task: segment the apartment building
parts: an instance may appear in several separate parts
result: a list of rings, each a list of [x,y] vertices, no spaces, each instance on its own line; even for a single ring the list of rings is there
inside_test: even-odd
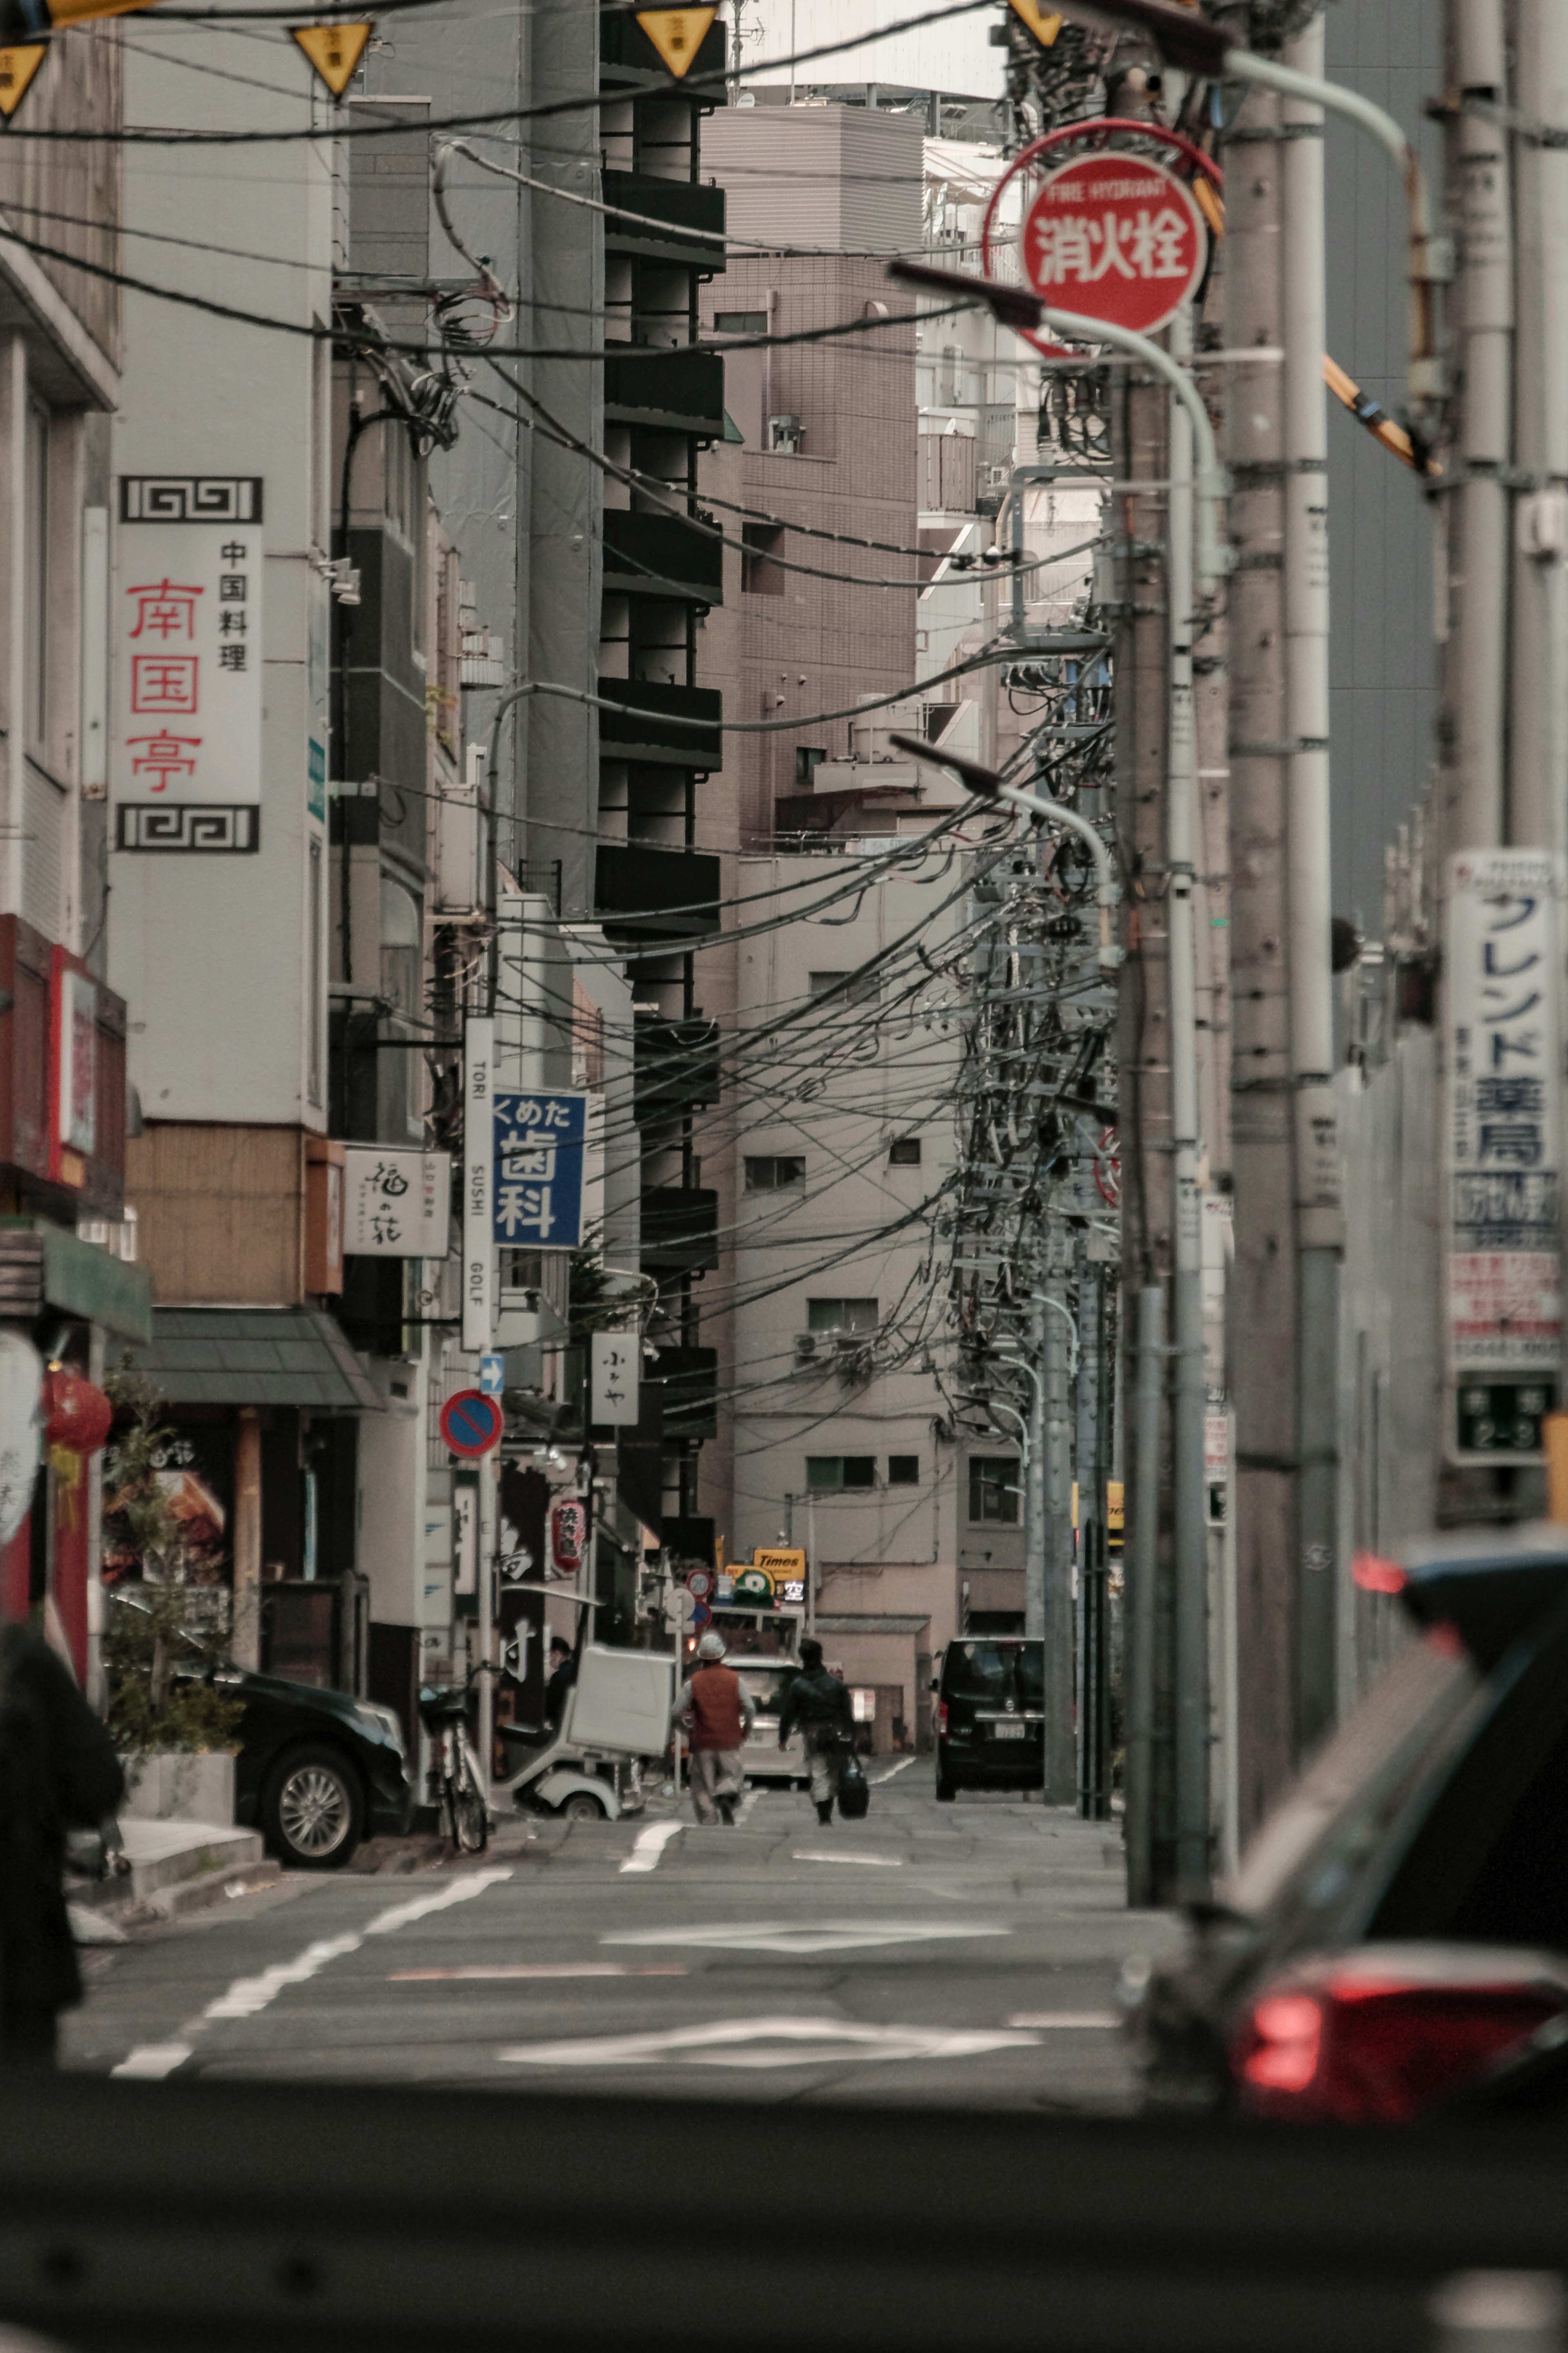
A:
[[[0,145],[0,205],[10,217],[43,222],[37,253],[12,240],[0,248],[0,1329],[93,1380],[151,1330],[150,1292],[124,1210],[127,1008],[108,973],[105,954],[110,418],[120,396],[124,323],[118,289],[74,264],[120,266],[120,186],[108,148],[38,138]],[[96,1679],[100,1464],[54,1449],[41,1464],[29,1396],[12,1380],[4,1440],[5,1542],[0,1551],[0,1610],[11,1616],[37,1606],[89,1686]],[[112,130],[122,114],[120,42],[101,26],[52,46],[28,93],[29,130]]]

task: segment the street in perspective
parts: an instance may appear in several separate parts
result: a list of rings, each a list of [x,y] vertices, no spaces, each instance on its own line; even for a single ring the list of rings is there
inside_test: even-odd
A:
[[[1565,2353],[1568,2331],[1568,1408],[1562,1366],[1568,1043],[1568,5],[1555,0],[387,0],[0,1],[0,2328],[78,2353],[500,2340],[521,2318],[574,2353],[717,2329],[926,2347],[1052,2340],[1081,2353]]]

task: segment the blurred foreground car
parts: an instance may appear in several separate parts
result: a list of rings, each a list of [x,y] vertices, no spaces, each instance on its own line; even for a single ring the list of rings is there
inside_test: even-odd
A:
[[[1568,2115],[1568,1529],[1546,1525],[1503,1537],[1441,1539],[1396,1562],[1359,1560],[1358,1581],[1397,1595],[1420,1632],[1262,1828],[1220,1903],[1194,1908],[1187,1953],[1126,1986],[1150,2107],[1314,2121],[1402,2123],[1446,2113]]]

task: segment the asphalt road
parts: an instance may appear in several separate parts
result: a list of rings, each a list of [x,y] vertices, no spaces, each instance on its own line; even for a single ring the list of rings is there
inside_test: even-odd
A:
[[[89,1995],[65,2028],[68,2065],[123,2074],[395,2081],[801,2101],[833,2097],[1121,2113],[1133,2092],[1112,1999],[1121,1962],[1171,1940],[1168,1918],[1125,1909],[1120,1830],[996,1793],[937,1806],[923,1759],[874,1785],[868,1819],[822,1830],[804,1796],[754,1792],[734,1829],[700,1829],[668,1803],[616,1825],[506,1820],[488,1854],[405,1873],[300,1873],[89,1956]]]

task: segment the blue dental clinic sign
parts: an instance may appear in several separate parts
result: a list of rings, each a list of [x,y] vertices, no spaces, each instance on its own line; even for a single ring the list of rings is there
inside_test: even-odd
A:
[[[495,1174],[494,1193],[494,1239],[502,1247],[530,1249],[576,1249],[582,1239],[586,1095],[579,1091],[558,1091],[498,1093],[494,1098]]]

